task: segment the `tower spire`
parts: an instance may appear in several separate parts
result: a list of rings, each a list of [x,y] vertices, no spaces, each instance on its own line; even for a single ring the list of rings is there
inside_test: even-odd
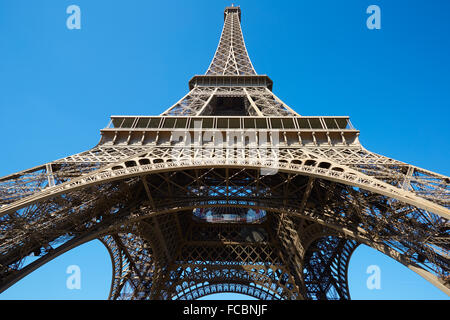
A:
[[[274,95],[272,91],[273,81],[266,75],[258,75],[254,69],[247,52],[244,41],[240,24],[241,16],[241,10],[239,6],[225,7],[224,16],[224,24],[218,47],[211,63],[205,75],[196,75],[189,82],[190,92],[174,105],[160,115],[165,116],[301,116]]]
[[[247,52],[241,29],[241,10],[239,6],[231,6],[224,9],[224,24],[219,44],[211,63],[206,73],[208,75],[256,75],[256,71],[254,69]]]

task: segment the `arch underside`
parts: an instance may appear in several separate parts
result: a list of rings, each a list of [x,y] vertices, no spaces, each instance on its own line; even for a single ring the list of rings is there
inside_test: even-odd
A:
[[[245,294],[259,299],[270,300],[299,299],[350,299],[347,278],[347,270],[350,257],[353,251],[358,245],[356,241],[342,238],[334,231],[315,223],[308,222],[298,218],[292,219],[269,213],[264,223],[232,225],[193,222],[189,211],[159,217],[145,223],[146,231],[134,229],[133,233],[124,233],[104,237],[102,241],[110,252],[114,268],[113,281],[109,299],[196,299],[214,293],[231,292]],[[290,254],[297,232],[286,232],[292,227],[301,229],[303,237],[297,237],[300,243],[295,249],[300,249],[296,254],[300,265],[291,264]],[[187,230],[184,241],[176,236],[175,219],[178,219]],[[176,256],[170,262],[168,252]],[[168,235],[157,240],[158,234]],[[142,250],[147,250],[143,256]],[[318,252],[324,253],[318,256]]]
[[[384,253],[410,268],[448,293],[448,229],[446,220],[432,213],[389,197],[346,184],[307,174],[281,171],[264,176],[258,168],[233,167],[213,168],[205,167],[146,173],[73,189],[2,216],[3,229],[1,269],[3,290],[45,262],[87,239],[99,238],[105,243],[112,257],[114,271],[110,298],[163,299],[199,297],[209,290],[218,290],[220,284],[197,276],[209,273],[222,282],[239,284],[236,290],[249,290],[260,297],[283,299],[319,299],[332,298],[349,299],[346,270],[351,253],[358,243],[364,243]],[[260,208],[267,211],[267,218],[261,226],[272,240],[261,243],[234,238],[224,231],[228,228],[255,229],[255,224],[216,225],[215,235],[225,232],[231,239],[197,239],[187,231],[197,228],[191,215],[194,208]],[[24,258],[32,254],[41,256],[36,263],[24,266]],[[329,254],[318,256],[311,253],[312,248],[328,247]],[[236,278],[225,278],[225,270],[234,274]],[[215,225],[206,223],[204,228],[210,229]],[[235,261],[234,269],[229,268],[230,261]],[[271,267],[258,268],[268,263]],[[207,255],[216,251],[216,257]],[[315,242],[318,238],[327,240]]]
[[[256,149],[246,149],[218,150],[208,146],[190,149],[167,147],[103,146],[99,145],[91,150],[15,174],[0,179],[0,216],[17,210],[29,204],[73,190],[105,182],[158,172],[195,168],[236,167],[257,168],[263,170],[287,171],[331,180],[385,195],[442,216],[447,220],[450,216],[450,178],[369,152],[360,146],[354,147],[338,147],[278,148],[269,148],[262,154]]]

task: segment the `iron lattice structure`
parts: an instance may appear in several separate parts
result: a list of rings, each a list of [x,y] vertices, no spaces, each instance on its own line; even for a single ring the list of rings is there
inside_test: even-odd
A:
[[[195,299],[212,293],[227,292],[242,293],[262,299],[350,299],[347,272],[350,256],[360,243],[380,251],[411,269],[449,294],[449,178],[366,150],[358,140],[359,133],[346,117],[302,117],[272,93],[272,82],[268,76],[257,74],[248,56],[241,30],[241,12],[239,7],[227,7],[225,11],[225,22],[218,47],[206,74],[194,76],[189,83],[190,92],[160,116],[112,116],[110,125],[101,131],[101,141],[91,150],[4,177],[0,179],[0,226],[1,230],[0,287],[2,291],[55,257],[93,239],[99,239],[110,253],[113,269],[110,299]],[[182,135],[195,137],[188,144]],[[229,144],[215,144],[220,140],[227,140]],[[29,264],[27,257],[39,257]]]

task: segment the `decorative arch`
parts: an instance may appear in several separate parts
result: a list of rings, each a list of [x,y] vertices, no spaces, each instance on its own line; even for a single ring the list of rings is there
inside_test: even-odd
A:
[[[95,186],[117,188],[117,184],[128,185],[128,194],[131,198],[136,190],[136,186],[141,186],[141,192],[146,192],[149,197],[148,203],[144,207],[120,209],[110,209],[109,215],[114,211],[118,212],[122,211],[127,212],[116,221],[117,225],[128,224],[145,219],[150,216],[166,215],[184,210],[222,206],[233,207],[258,208],[273,212],[283,213],[308,220],[335,230],[342,236],[357,242],[364,243],[384,253],[405,265],[438,287],[445,292],[449,291],[448,286],[445,281],[422,265],[417,256],[409,255],[404,251],[400,251],[381,237],[380,230],[370,230],[360,226],[369,216],[348,212],[346,217],[333,216],[322,210],[326,207],[314,208],[308,206],[307,194],[312,192],[311,181],[323,181],[321,187],[327,186],[336,188],[336,184],[348,195],[357,196],[361,191],[338,179],[330,179],[328,169],[312,167],[313,171],[304,168],[286,167],[280,166],[278,175],[285,175],[281,178],[287,181],[296,177],[303,177],[306,186],[301,190],[304,198],[292,203],[288,202],[281,203],[270,199],[249,200],[229,202],[211,198],[202,198],[176,201],[164,207],[152,205],[151,196],[148,187],[144,188],[146,178],[153,175],[176,174],[184,174],[194,179],[193,174],[186,174],[186,170],[196,170],[203,169],[211,171],[218,170],[236,170],[257,172],[261,167],[252,165],[238,167],[237,162],[232,165],[225,163],[221,166],[209,164],[193,162],[174,168],[171,163],[158,163],[151,169],[146,165],[137,165],[129,168],[107,171],[64,184],[49,188],[39,198],[55,199],[64,195],[65,200],[74,191],[81,192]],[[98,227],[71,239],[56,249],[29,265],[9,275],[8,282],[3,284],[3,288],[8,287],[30,272],[62,253],[86,241],[100,237],[107,237],[115,228],[103,221],[107,217],[102,216]],[[371,217],[372,221],[365,226],[374,226],[379,222],[383,222],[382,212],[378,211]],[[13,209],[9,208],[2,208],[3,214],[7,214]],[[111,297],[114,297],[118,289],[111,288]],[[111,255],[115,255],[117,250],[109,248]],[[36,202],[37,198],[26,200],[32,204]],[[118,175],[112,176],[111,172],[121,171]],[[383,193],[372,193],[377,197],[383,196]],[[102,175],[102,180],[97,180],[96,175]],[[358,208],[354,200],[355,206],[349,209]],[[127,257],[120,257],[124,262]],[[310,242],[307,247],[312,245],[311,239]],[[308,174],[301,170],[307,170]],[[328,207],[331,213],[333,209]],[[342,296],[348,296],[346,292]],[[84,203],[80,206],[86,207]]]
[[[237,168],[274,170],[287,173],[298,174],[344,184],[352,187],[359,188],[388,197],[436,214],[446,219],[450,219],[450,210],[442,206],[419,197],[407,190],[401,189],[342,165],[327,162],[332,168],[319,167],[316,160],[307,160],[302,164],[288,162],[266,161],[257,159],[251,160],[247,158],[239,159],[227,159],[223,158],[213,159],[198,159],[200,160],[191,159],[176,161],[172,159],[154,159],[153,163],[139,166],[137,160],[130,159],[122,161],[123,165],[118,164],[110,165],[56,186],[44,189],[32,195],[0,207],[0,216],[13,212],[31,204],[41,201],[72,191],[109,182],[156,173],[170,172],[193,169],[220,168]]]

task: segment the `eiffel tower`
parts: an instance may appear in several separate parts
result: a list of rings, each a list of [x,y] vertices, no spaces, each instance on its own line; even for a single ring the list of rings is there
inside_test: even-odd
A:
[[[234,292],[265,299],[350,299],[347,272],[352,253],[359,244],[364,244],[381,252],[409,268],[446,293],[450,294],[449,263],[449,178],[366,150],[359,142],[359,133],[346,116],[309,117],[299,115],[272,92],[272,81],[268,76],[257,74],[247,53],[241,29],[241,9],[233,6],[225,8],[223,29],[216,52],[205,74],[194,76],[189,82],[189,92],[160,116],[113,116],[109,125],[101,131],[101,141],[90,150],[0,178],[0,293],[55,257],[96,238],[106,246],[111,258],[113,273],[109,299],[196,299],[213,293]],[[36,256],[32,263],[26,258]]]

